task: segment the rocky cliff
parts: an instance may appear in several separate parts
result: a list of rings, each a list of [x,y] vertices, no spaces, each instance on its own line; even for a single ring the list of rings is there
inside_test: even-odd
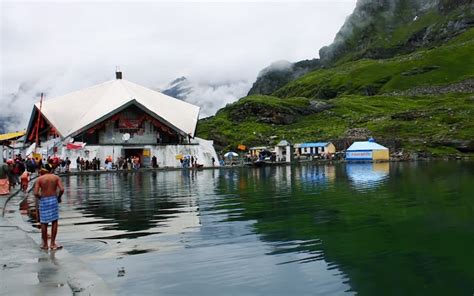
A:
[[[396,55],[409,53],[418,49],[440,45],[473,27],[474,23],[474,2],[470,0],[359,0],[353,13],[346,21],[336,36],[332,44],[320,49],[319,54],[323,64],[331,64],[364,58],[379,59],[389,58]]]
[[[248,95],[254,95],[258,94],[265,95],[269,95],[277,90],[291,81],[300,77],[309,72],[321,68],[321,63],[319,59],[313,59],[311,60],[305,60],[294,63],[291,63],[287,61],[279,61],[274,63],[261,71],[249,92]]]

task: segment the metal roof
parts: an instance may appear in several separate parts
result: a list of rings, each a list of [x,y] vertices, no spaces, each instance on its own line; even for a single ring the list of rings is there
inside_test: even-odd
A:
[[[317,142],[313,143],[301,143],[299,146],[299,148],[303,148],[318,147],[325,147],[329,144],[331,144],[328,142]]]
[[[260,146],[256,147],[250,147],[249,150],[265,150],[270,149],[266,146]]]

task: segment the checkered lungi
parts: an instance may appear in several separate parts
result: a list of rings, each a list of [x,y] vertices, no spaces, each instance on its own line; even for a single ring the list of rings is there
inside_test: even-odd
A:
[[[57,197],[55,196],[50,196],[48,197],[40,197],[39,201],[40,223],[47,223],[55,221],[59,219]]]

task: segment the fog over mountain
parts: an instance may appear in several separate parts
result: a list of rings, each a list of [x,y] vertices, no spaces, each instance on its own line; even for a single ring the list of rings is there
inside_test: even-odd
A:
[[[355,0],[328,1],[316,0],[296,3],[284,2],[215,2],[197,3],[190,1],[177,3],[169,2],[24,2],[2,1],[0,12],[1,51],[0,87],[0,132],[25,129],[34,103],[39,101],[39,93],[44,92],[45,100],[113,79],[116,66],[120,66],[125,79],[153,89],[165,89],[169,82],[184,76],[191,87],[184,100],[201,107],[201,117],[212,115],[215,111],[245,95],[249,90],[261,69],[278,60],[295,61],[317,57],[319,48],[332,42],[333,38],[355,6]],[[64,106],[65,112],[73,112]]]
[[[202,118],[214,115],[216,111],[228,104],[233,102],[237,99],[245,96],[247,91],[250,87],[250,81],[235,81],[212,84],[212,82],[206,83],[200,83],[188,80],[186,77],[181,77],[176,79],[164,87],[158,90],[168,95],[199,106],[201,107],[200,116]]]

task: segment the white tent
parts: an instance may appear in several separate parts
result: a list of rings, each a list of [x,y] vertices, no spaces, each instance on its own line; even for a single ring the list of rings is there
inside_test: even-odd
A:
[[[373,161],[384,160],[389,160],[389,149],[377,143],[372,138],[367,141],[355,142],[346,150],[346,160],[369,160]]]
[[[347,150],[347,151],[374,150],[388,150],[388,148],[381,145],[377,143],[369,141],[364,141],[360,142],[354,142]]]
[[[183,134],[194,136],[199,113],[199,107],[174,98],[136,84],[126,80],[117,79],[58,97],[44,101],[42,106],[41,113],[56,129],[63,138],[70,136],[75,136],[114,114],[133,104],[138,106],[151,115],[162,120],[162,121]],[[36,103],[36,108],[40,109],[40,104]],[[34,124],[30,121],[30,127]]]

